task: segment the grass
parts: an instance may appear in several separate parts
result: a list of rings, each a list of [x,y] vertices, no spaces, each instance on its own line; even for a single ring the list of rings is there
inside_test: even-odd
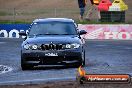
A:
[[[12,15],[14,14],[8,13],[10,12],[0,11],[0,16]]]
[[[123,23],[113,22],[106,22],[90,21],[84,21],[82,22],[78,21],[79,10],[77,2],[77,0],[47,0],[49,1],[45,0],[0,0],[0,23],[6,23],[10,24],[13,23],[29,23],[33,21],[34,19],[39,18],[55,17],[59,17],[72,18],[78,23],[83,24],[121,24]],[[131,19],[132,15],[131,0],[124,0],[126,4],[127,4],[129,9],[126,12],[126,20],[125,24],[130,24],[132,23]],[[91,5],[88,0],[88,3],[86,9],[86,14],[88,10],[89,11]],[[95,17],[91,17],[91,19],[93,18]]]
[[[15,22],[11,21],[0,21],[0,24],[30,24],[31,22],[19,21],[13,21]]]

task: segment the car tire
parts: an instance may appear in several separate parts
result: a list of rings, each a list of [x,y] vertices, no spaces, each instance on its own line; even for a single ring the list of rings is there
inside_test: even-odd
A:
[[[81,65],[84,66],[85,66],[85,62],[86,64],[85,59],[85,50],[83,50],[82,55],[82,61]]]
[[[27,70],[27,66],[26,66],[22,64],[21,65],[22,70]]]
[[[21,66],[22,70],[29,70],[33,68],[33,65],[25,64],[25,63],[22,59],[21,62]]]
[[[22,64],[21,65],[22,70],[29,70],[33,68],[33,66],[32,65]]]
[[[85,50],[81,52],[83,53],[80,55],[82,55],[80,59],[76,65],[74,66],[78,67],[83,66],[84,68],[85,64]]]

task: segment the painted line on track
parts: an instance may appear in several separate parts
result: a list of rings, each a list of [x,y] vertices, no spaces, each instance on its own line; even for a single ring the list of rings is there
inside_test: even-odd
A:
[[[0,42],[0,44],[5,44],[7,42]]]
[[[63,81],[69,81],[67,80],[72,81],[76,81],[76,77],[66,77],[62,78],[53,78],[45,79],[41,79],[27,80],[23,80],[17,81],[19,80],[13,81],[0,82],[0,85],[21,85],[34,84],[40,84],[48,82],[52,82]],[[132,80],[132,77],[131,78]]]
[[[4,65],[0,65],[0,75],[11,71],[14,70],[12,68]]]
[[[108,45],[96,45],[94,46],[103,47]]]
[[[28,80],[23,80],[17,81],[19,80],[14,81],[10,81],[0,82],[0,85],[20,85],[33,84],[38,84],[39,83],[40,84],[46,82],[60,81],[64,81],[71,80],[75,81],[76,79],[76,77],[65,77],[61,78],[56,78],[42,79],[36,79],[32,80],[34,79]]]
[[[131,50],[132,48],[132,47],[127,47],[125,49],[127,50]]]

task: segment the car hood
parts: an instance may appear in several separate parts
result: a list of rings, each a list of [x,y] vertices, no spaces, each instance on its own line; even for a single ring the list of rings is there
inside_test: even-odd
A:
[[[81,42],[78,36],[72,35],[60,36],[54,35],[56,36],[45,36],[33,37],[29,37],[24,41],[27,43],[32,44],[36,43],[37,44],[49,43],[53,42],[51,43],[62,43],[60,44],[67,43],[80,43]]]

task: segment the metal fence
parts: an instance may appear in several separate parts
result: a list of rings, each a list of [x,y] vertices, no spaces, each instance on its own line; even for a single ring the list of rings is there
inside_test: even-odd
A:
[[[78,21],[79,15],[79,9],[60,9],[62,8],[58,9],[57,8],[51,9],[20,9],[15,8],[11,9],[0,9],[0,22],[8,22],[6,21],[11,22],[26,22],[24,23],[30,22],[35,19],[40,18],[56,17],[72,18],[73,19],[77,21]],[[126,17],[125,22],[128,23],[132,23],[131,16],[132,18],[132,11],[129,10],[125,12],[125,19]],[[91,17],[90,16],[91,21],[98,22],[98,18],[96,14],[95,16],[94,12]],[[85,17],[86,15],[87,14],[89,10],[86,10]],[[108,15],[107,13],[106,15]]]

